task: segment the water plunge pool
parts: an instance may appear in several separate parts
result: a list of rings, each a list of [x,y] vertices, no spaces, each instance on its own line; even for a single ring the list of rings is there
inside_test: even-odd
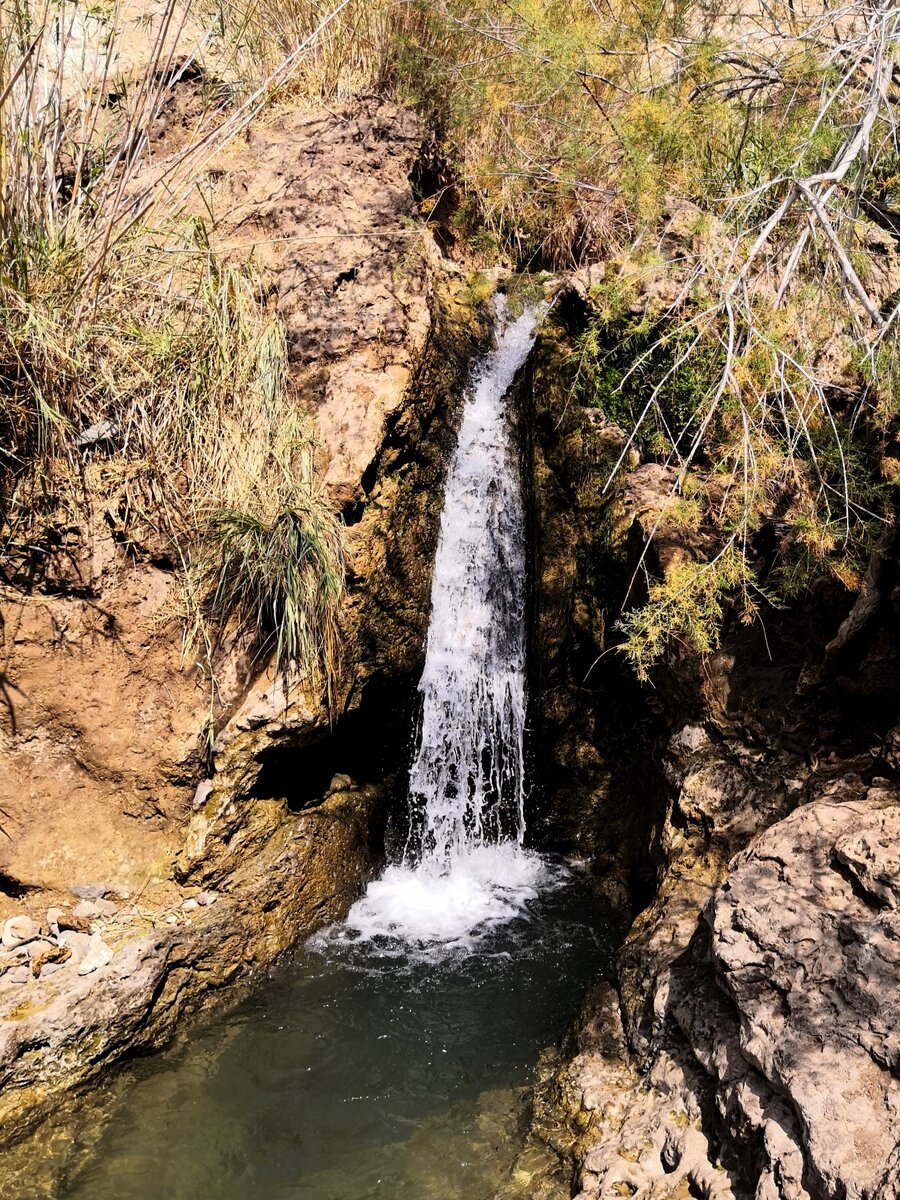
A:
[[[607,972],[619,924],[587,874],[557,869],[547,889],[525,902],[523,914],[491,927],[467,946],[410,945],[388,937],[335,936],[313,939],[232,1011],[207,1021],[166,1054],[131,1064],[115,1083],[115,1098],[89,1155],[58,1196],[76,1200],[375,1200],[486,1200],[505,1184],[524,1136],[525,1102],[541,1048],[558,1041],[588,987]]]

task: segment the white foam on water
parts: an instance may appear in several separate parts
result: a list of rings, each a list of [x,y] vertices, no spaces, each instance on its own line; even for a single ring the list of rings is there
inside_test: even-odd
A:
[[[542,857],[509,841],[498,844],[475,846],[459,857],[449,870],[438,870],[433,862],[414,866],[400,864],[389,866],[379,879],[370,884],[365,895],[354,905],[342,928],[341,937],[350,940],[375,941],[382,938],[402,942],[407,951],[434,943],[447,950],[471,949],[495,927],[527,914],[529,902],[562,878],[560,868],[549,865]]]
[[[354,906],[345,923],[331,934],[341,940],[393,939],[419,948],[429,944],[454,950],[470,947],[489,930],[526,913],[528,903],[560,873],[524,847],[524,736],[526,701],[525,591],[526,579],[525,515],[521,471],[504,398],[534,342],[542,308],[529,309],[512,319],[503,297],[497,297],[497,340],[475,377],[464,404],[457,445],[448,470],[432,584],[430,620],[421,682],[422,714],[409,788],[410,834],[402,864],[391,865]]]

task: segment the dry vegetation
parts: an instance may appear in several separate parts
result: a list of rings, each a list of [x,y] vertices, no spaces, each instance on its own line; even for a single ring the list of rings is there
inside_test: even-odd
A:
[[[207,74],[215,52],[227,67],[228,47],[190,31],[194,57],[178,53],[190,15],[171,2],[157,16],[129,78],[114,77],[134,30],[115,6],[105,15],[50,3],[40,11],[4,9],[0,26],[0,374],[0,488],[3,574],[16,584],[39,585],[59,552],[90,541],[92,521],[105,520],[126,554],[171,557],[182,569],[187,647],[204,649],[209,662],[224,629],[246,633],[261,657],[274,654],[276,665],[331,676],[343,575],[340,525],[315,488],[310,434],[286,385],[284,332],[258,302],[252,263],[230,267],[218,259],[203,221],[183,210],[192,169],[242,128],[278,77],[260,81],[243,100],[237,78],[216,80],[190,138],[159,170],[145,171],[151,132],[166,102],[203,53]]]
[[[46,0],[42,6],[10,5],[0,14],[0,279],[3,443],[0,464],[6,569],[21,574],[84,506],[86,493],[104,493],[173,543],[184,562],[195,627],[209,640],[233,616],[284,662],[320,663],[332,653],[340,583],[340,529],[317,494],[303,420],[272,422],[286,401],[281,336],[255,300],[252,264],[227,270],[217,259],[202,224],[179,215],[197,166],[279,95],[303,104],[378,88],[419,109],[431,140],[430,184],[422,198],[422,221],[442,219],[468,251],[524,269],[606,261],[576,374],[583,402],[603,404],[647,456],[676,468],[673,506],[692,488],[691,510],[717,531],[719,552],[652,586],[651,604],[625,618],[626,647],[643,673],[673,635],[708,650],[733,599],[750,618],[760,597],[795,594],[820,570],[854,588],[890,516],[895,475],[897,276],[889,241],[900,226],[893,199],[900,171],[894,116],[898,9],[861,0],[834,7],[679,0],[402,0],[168,2],[149,25],[141,64],[120,77],[135,40],[134,14],[117,3],[102,11]],[[149,133],[172,88],[193,68],[202,68],[209,99],[192,135],[162,171],[145,171]],[[760,570],[757,534],[776,525],[779,553]]]

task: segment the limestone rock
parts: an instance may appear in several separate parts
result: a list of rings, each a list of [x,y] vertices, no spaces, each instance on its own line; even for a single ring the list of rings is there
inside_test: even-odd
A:
[[[66,930],[60,933],[59,942],[70,949],[76,962],[80,962],[87,952],[91,942],[91,936],[89,932]]]
[[[72,895],[83,901],[96,901],[102,899],[110,889],[110,885],[101,883],[93,883],[95,884],[77,885],[73,886],[69,889]]]
[[[77,967],[78,976],[85,976],[110,963],[113,957],[113,953],[110,947],[104,942],[99,934],[92,934],[90,940],[87,951]]]
[[[716,1166],[714,1153],[704,1130],[696,1083],[699,1073],[695,1064],[681,1063],[664,1053],[658,1057],[649,1080],[629,1064],[614,990],[603,984],[588,997],[576,1035],[578,1052],[556,1080],[568,1109],[581,1109],[586,1129],[576,1144],[576,1156],[581,1165],[577,1178],[577,1200],[610,1200],[614,1197],[631,1196],[659,1200],[697,1195],[713,1200],[734,1200],[733,1177]]]
[[[727,882],[717,894],[708,915],[711,936],[709,955],[719,982],[735,1006],[741,1054],[775,1092],[785,1096],[801,1127],[805,1164],[812,1186],[827,1196],[867,1197],[885,1195],[900,1142],[900,919],[891,882],[900,841],[900,797],[893,795],[891,804],[867,798],[854,802],[821,801],[804,807],[776,825],[733,863]]]
[[[39,936],[40,929],[37,923],[26,915],[10,917],[4,924],[2,935],[2,946],[7,949],[12,949],[31,941]]]
[[[84,900],[74,908],[74,918],[88,921],[115,915],[118,910],[116,904],[111,901],[103,899],[92,900]]]
[[[42,955],[55,948],[55,942],[39,938],[29,942],[24,948],[25,953],[29,960],[34,960]]]
[[[859,785],[853,799],[846,788],[823,794],[774,824],[731,861],[726,879],[714,889],[698,924],[699,897],[685,890],[685,880],[671,881],[656,903],[669,906],[671,916],[649,937],[639,924],[623,959],[627,987],[641,993],[638,964],[651,975],[647,1014],[631,1000],[623,1007],[642,1059],[635,1065],[624,1037],[614,1035],[617,1001],[599,1011],[607,1033],[579,1034],[579,1052],[561,1075],[563,1090],[583,1112],[595,1114],[577,1152],[584,1195],[676,1198],[679,1178],[696,1195],[743,1198],[751,1195],[724,1171],[713,1143],[679,1134],[693,1123],[692,1113],[714,1114],[720,1138],[754,1183],[753,1200],[895,1200],[900,1174],[900,908],[897,904],[897,849],[900,844],[900,792],[883,787],[866,789]],[[633,1034],[643,1020],[643,1041]]]

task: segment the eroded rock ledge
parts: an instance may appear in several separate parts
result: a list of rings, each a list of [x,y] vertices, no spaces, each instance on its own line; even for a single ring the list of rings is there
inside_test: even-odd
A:
[[[779,822],[731,862],[726,881],[715,890],[686,948],[676,936],[668,954],[659,957],[642,1051],[623,1029],[618,995],[608,986],[594,994],[577,1033],[576,1054],[557,1078],[562,1102],[574,1112],[580,1195],[607,1197],[624,1195],[780,1198],[852,1197],[856,1200],[886,1200],[897,1195],[900,1161],[897,975],[898,971],[897,846],[900,833],[900,794],[894,788],[836,785]]]

